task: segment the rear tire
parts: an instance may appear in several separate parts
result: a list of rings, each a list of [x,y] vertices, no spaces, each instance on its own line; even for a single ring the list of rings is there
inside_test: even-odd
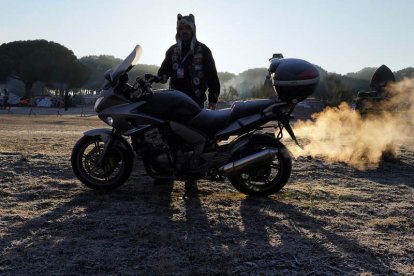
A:
[[[76,143],[72,151],[71,160],[72,169],[77,178],[86,186],[93,189],[108,190],[116,188],[122,185],[129,177],[132,171],[133,165],[133,153],[129,152],[124,148],[119,145],[114,145],[107,154],[107,156],[100,167],[96,166],[96,163],[99,158],[104,146],[104,144],[101,138],[97,136],[84,136]]]
[[[250,196],[267,196],[278,192],[285,186],[290,177],[292,166],[292,161],[290,153],[284,145],[275,139],[269,136],[264,139],[258,139],[262,141],[259,141],[249,144],[244,151],[233,160],[239,159],[259,151],[270,148],[277,149],[277,153],[274,159],[267,164],[253,165],[234,175],[228,177],[233,186],[240,192]]]

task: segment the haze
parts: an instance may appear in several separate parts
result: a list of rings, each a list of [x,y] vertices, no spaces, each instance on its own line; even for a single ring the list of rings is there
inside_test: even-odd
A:
[[[141,63],[160,65],[164,57],[166,49],[175,42],[176,22],[177,13],[187,14],[191,12],[195,15],[198,39],[209,46],[215,58],[218,71],[238,73],[251,68],[267,67],[268,58],[275,52],[281,52],[286,57],[296,57],[305,59],[329,71],[343,74],[360,70],[365,67],[377,67],[384,63],[394,71],[413,66],[414,62],[412,51],[414,47],[414,38],[411,28],[413,21],[411,14],[414,9],[414,2],[407,0],[385,1],[386,0],[342,1],[317,0],[313,1],[281,1],[273,0],[253,1],[189,1],[185,0],[177,1],[147,1],[125,0],[121,1],[95,0],[42,0],[32,1],[18,0],[12,1],[0,0],[2,14],[0,18],[0,44],[18,40],[46,39],[59,43],[74,51],[78,58],[89,55],[109,54],[123,59],[138,43],[145,49]]]

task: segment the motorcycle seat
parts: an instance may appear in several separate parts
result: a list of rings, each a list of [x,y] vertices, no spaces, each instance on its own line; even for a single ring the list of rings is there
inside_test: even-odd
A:
[[[238,102],[233,103],[231,107],[229,108],[218,110],[212,110],[204,109],[196,116],[190,121],[190,126],[201,131],[209,136],[212,136],[232,123],[237,120],[244,117],[255,114],[260,113],[264,109],[274,103],[276,102],[270,98],[265,100],[258,100]]]
[[[231,108],[226,108],[228,109],[214,110],[204,109],[190,121],[190,126],[201,131],[209,136],[212,136],[220,130],[226,127],[229,123],[231,112]]]
[[[261,100],[242,101],[238,101],[233,103],[231,107],[231,111],[230,122],[234,122],[236,120],[247,116],[259,113],[265,109],[267,107],[275,103],[275,100],[271,99],[259,99]]]

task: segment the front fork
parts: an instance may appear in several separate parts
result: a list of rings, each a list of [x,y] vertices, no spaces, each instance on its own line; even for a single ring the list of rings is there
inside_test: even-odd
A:
[[[96,164],[97,167],[101,167],[104,161],[109,150],[112,146],[113,145],[116,138],[115,133],[115,129],[112,129],[111,134],[101,138],[103,138],[104,146],[104,148]]]

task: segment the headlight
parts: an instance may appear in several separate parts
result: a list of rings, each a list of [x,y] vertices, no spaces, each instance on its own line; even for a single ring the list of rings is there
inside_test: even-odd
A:
[[[113,122],[113,118],[108,116],[109,117],[104,118],[104,122],[111,126],[112,126]]]
[[[94,107],[94,109],[97,113],[98,111],[98,107],[103,99],[105,98],[103,97],[99,97],[96,101]]]

